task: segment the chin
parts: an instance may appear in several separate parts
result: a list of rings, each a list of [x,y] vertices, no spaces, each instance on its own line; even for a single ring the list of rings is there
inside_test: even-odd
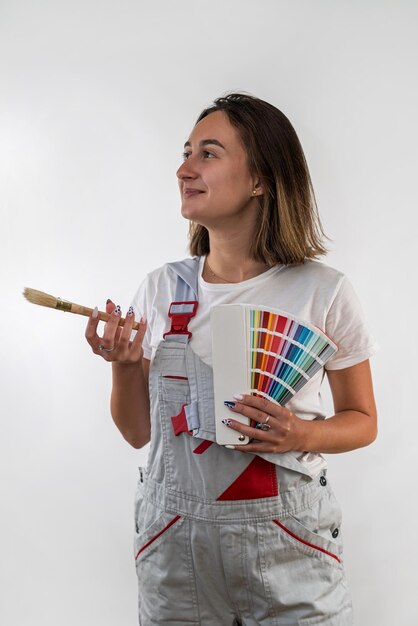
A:
[[[184,204],[181,208],[181,214],[185,219],[194,221],[195,222],[200,223],[199,218],[199,212],[189,207],[184,207]]]
[[[192,212],[191,212],[186,209],[185,210],[182,206],[181,210],[181,214],[183,218],[188,219],[193,219],[193,217],[191,215]]]

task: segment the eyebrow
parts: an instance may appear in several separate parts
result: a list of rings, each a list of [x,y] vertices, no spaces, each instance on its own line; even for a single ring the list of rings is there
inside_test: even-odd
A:
[[[220,142],[216,139],[205,139],[201,141],[200,140],[199,146],[202,147],[208,145],[215,145],[220,147],[225,150],[225,148],[221,142]],[[188,140],[184,145],[185,149],[187,147],[191,147],[191,144]]]

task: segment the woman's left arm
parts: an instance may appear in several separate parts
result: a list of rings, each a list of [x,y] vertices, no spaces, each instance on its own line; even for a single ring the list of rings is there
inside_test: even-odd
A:
[[[284,452],[293,450],[305,452],[340,453],[366,446],[373,442],[377,435],[377,415],[369,359],[346,369],[327,371],[328,378],[333,398],[335,414],[327,419],[310,421],[299,418],[288,410],[262,398],[246,395],[237,401],[231,411],[245,415],[261,424],[267,420],[270,429],[266,430],[256,429],[233,420],[228,426],[256,440],[244,446],[234,446],[235,449],[253,453],[262,452]]]
[[[354,366],[339,370],[328,370],[327,374],[333,398],[335,415],[325,420],[321,420],[323,427],[322,432],[315,433],[313,427],[310,442],[308,436],[308,442],[310,446],[321,445],[321,452],[328,453],[336,453],[352,450],[369,445],[377,438],[377,411],[375,401],[369,359]]]

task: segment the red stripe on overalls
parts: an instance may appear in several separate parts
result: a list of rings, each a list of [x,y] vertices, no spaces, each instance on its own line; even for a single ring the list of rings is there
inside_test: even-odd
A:
[[[163,375],[163,378],[166,379],[184,380],[188,380],[188,377],[183,376],[167,375]]]
[[[159,532],[140,548],[135,557],[135,561],[144,549],[145,550],[148,547],[157,539],[163,534],[176,522],[180,519],[180,515],[177,515]]]
[[[284,531],[296,540],[303,544],[307,546],[323,553],[333,558],[339,563],[341,563],[340,558],[336,555],[315,544],[309,542],[300,537],[294,533],[280,522],[277,520],[271,520]]]
[[[201,454],[205,452],[212,444],[214,442],[207,440],[203,440],[193,451],[194,454]]]

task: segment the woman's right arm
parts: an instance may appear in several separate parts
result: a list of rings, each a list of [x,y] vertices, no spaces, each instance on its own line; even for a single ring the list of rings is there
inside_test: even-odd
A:
[[[125,439],[135,448],[141,448],[150,441],[150,415],[148,381],[150,360],[143,358],[137,363],[129,364],[113,362],[112,369],[111,415],[117,427]]]
[[[150,361],[143,357],[142,341],[146,330],[146,321],[142,319],[139,324],[139,329],[131,342],[131,336],[134,319],[133,309],[129,310],[123,327],[119,326],[121,311],[110,299],[106,305],[106,310],[110,315],[109,321],[105,325],[103,337],[98,337],[97,328],[99,320],[94,311],[87,325],[85,336],[94,353],[100,356],[107,361],[112,363],[112,377],[111,412],[114,422],[124,438],[135,448],[142,448],[150,440],[150,417],[148,379]]]

